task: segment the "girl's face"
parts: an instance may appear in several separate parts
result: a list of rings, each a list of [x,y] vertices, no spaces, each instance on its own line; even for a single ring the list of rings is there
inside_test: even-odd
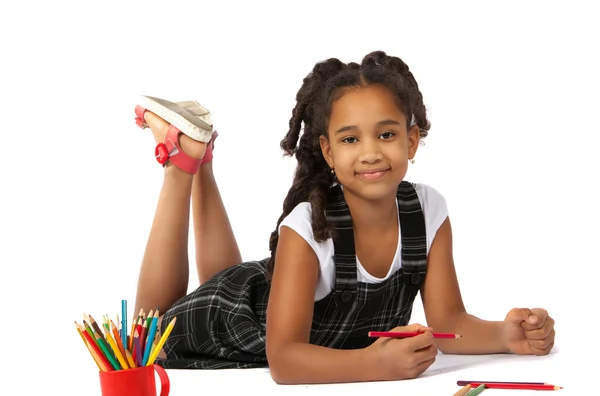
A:
[[[380,84],[366,87],[352,88],[332,104],[332,110],[328,130],[328,140],[321,136],[321,146],[323,154],[330,167],[334,169],[337,178],[346,191],[366,199],[375,200],[383,198],[395,193],[398,186],[406,174],[409,159],[414,157],[419,143],[419,131],[416,125],[407,130],[407,118],[396,105],[394,96],[390,90]]]

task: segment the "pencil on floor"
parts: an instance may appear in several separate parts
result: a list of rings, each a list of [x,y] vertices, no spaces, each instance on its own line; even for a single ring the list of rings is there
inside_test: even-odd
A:
[[[549,384],[544,384],[540,385],[534,384],[529,384],[507,383],[471,383],[472,387],[483,385],[490,389],[523,390],[559,390],[563,388],[560,386]]]
[[[474,396],[478,395],[486,389],[486,385],[484,384],[482,384],[477,387],[469,391],[465,396]]]
[[[466,395],[467,391],[468,393],[471,388],[471,386],[470,384],[467,384],[452,396],[462,396]]]
[[[550,385],[549,383],[539,382],[528,382],[506,381],[485,381],[477,380],[479,381],[472,380],[466,381],[468,380],[460,380],[456,382],[458,386],[464,386],[466,385],[475,383],[480,384],[484,383],[487,384],[513,384],[534,385]]]

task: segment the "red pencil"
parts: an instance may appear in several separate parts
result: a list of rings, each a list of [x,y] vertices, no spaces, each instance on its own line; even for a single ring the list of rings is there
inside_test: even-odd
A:
[[[501,389],[524,390],[558,390],[563,387],[554,385],[546,384],[542,385],[536,384],[529,384],[507,383],[484,383],[487,389]],[[473,388],[477,387],[481,385],[481,383],[470,383],[471,387]]]
[[[404,338],[417,336],[423,334],[422,332],[382,332],[372,331],[368,333],[369,337],[377,337],[400,338]],[[456,334],[452,333],[432,333],[435,338],[447,338],[454,339],[461,338],[461,335]]]
[[[457,386],[464,386],[468,384],[479,383],[479,384],[483,383],[488,384],[516,384],[537,385],[550,385],[550,384],[542,382],[527,382],[505,381],[474,381],[461,380],[457,381]]]

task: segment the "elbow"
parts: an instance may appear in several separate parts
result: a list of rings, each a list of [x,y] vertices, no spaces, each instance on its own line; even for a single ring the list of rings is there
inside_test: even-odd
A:
[[[268,360],[269,364],[269,368],[271,377],[274,382],[279,385],[294,385],[295,383],[290,375],[289,370],[286,369],[285,364],[282,364],[281,359],[274,358]]]
[[[270,364],[270,371],[271,377],[274,382],[279,385],[292,385],[293,383],[289,381],[289,380],[282,371],[277,369],[278,368],[273,368]]]
[[[290,369],[290,365],[287,363],[286,352],[286,348],[278,348],[276,353],[269,353],[267,350],[267,358],[271,377],[274,382],[279,385],[294,385],[299,384],[296,377],[294,375],[294,370]]]

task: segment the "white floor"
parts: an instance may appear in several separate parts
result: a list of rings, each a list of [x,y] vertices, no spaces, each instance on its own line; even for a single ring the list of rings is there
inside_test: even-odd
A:
[[[599,395],[597,390],[584,391],[587,386],[582,379],[586,378],[584,363],[576,356],[578,351],[568,348],[557,349],[548,356],[542,357],[503,355],[481,356],[465,356],[439,355],[435,364],[422,376],[414,380],[391,382],[361,383],[348,384],[280,386],[273,382],[267,369],[223,370],[168,370],[171,383],[170,395],[186,396],[211,394],[216,395],[244,394],[244,396],[277,394],[294,395],[298,394],[316,396],[324,395],[331,396],[339,391],[346,396],[355,395],[392,395],[396,396],[411,395],[453,395],[460,387],[455,384],[457,380],[505,381],[524,381],[547,382],[564,387],[557,396],[581,394]],[[38,391],[56,389],[60,389],[62,395],[101,395],[99,386],[98,377],[94,364],[90,360],[89,364],[78,364],[65,370],[58,368],[45,372],[52,384],[42,381],[32,381],[24,385],[28,390],[22,389],[15,394],[33,394],[33,387]],[[497,390],[485,390],[485,394],[492,395],[512,394],[518,396],[540,394],[535,391],[521,391]],[[67,381],[65,375],[71,376]]]

